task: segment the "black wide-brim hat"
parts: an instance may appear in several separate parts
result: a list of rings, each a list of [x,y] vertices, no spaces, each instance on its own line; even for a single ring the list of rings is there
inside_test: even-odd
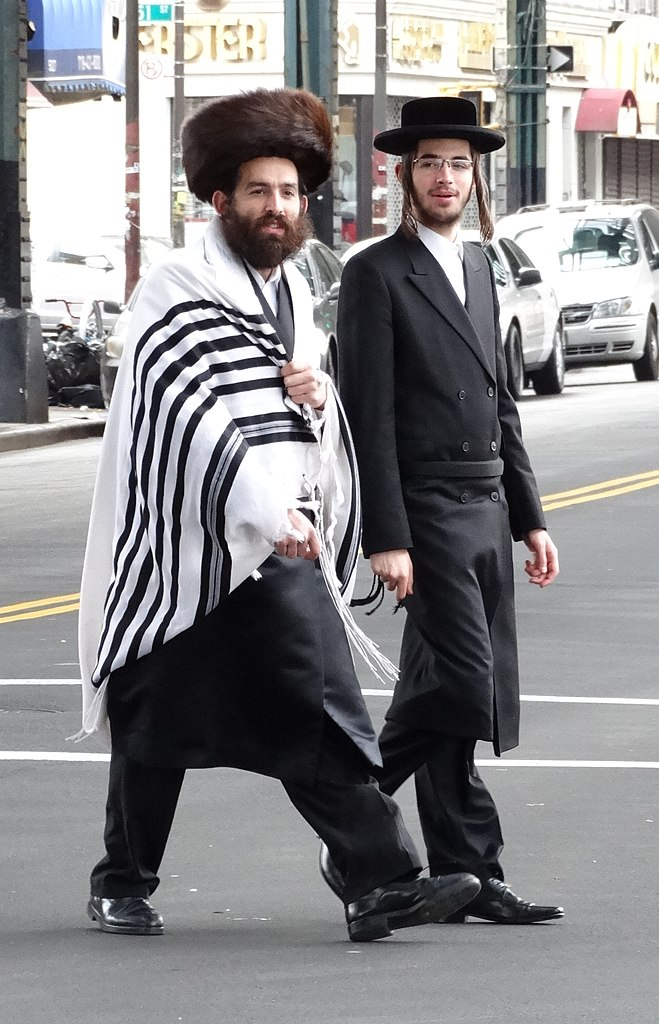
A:
[[[380,132],[374,139],[374,147],[383,152],[396,155],[402,155],[413,150],[420,139],[445,138],[466,139],[479,153],[488,153],[499,149],[505,145],[505,136],[493,129],[484,128],[479,125],[477,108],[473,102],[465,98],[451,97],[433,97],[410,100],[404,104],[401,111],[401,127]]]

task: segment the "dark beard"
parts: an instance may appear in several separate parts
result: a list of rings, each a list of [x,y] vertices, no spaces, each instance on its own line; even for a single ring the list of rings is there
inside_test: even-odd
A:
[[[229,205],[224,212],[222,220],[226,241],[236,254],[256,269],[270,269],[278,266],[286,259],[298,251],[312,234],[312,226],[306,214],[299,215],[293,222],[279,215],[267,214],[255,220],[238,213],[233,206]],[[284,229],[284,234],[278,237],[262,234],[262,226],[274,224]]]

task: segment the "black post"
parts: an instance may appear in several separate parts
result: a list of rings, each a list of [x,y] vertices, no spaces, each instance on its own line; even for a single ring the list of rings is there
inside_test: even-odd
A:
[[[39,318],[27,310],[31,302],[29,228],[26,193],[26,153],[27,17],[25,0],[4,5],[0,25],[0,112],[2,116],[2,130],[0,134],[0,422],[45,422],[48,418],[46,371]]]
[[[181,127],[185,112],[184,31],[184,0],[176,0],[174,8],[174,90],[172,128],[172,206],[171,225],[172,241],[175,248],[183,247],[185,243],[185,186],[183,172],[181,143],[180,139]]]
[[[546,0],[512,0],[508,10],[509,67],[508,82],[506,86],[509,130],[507,151],[508,167],[507,210],[512,212],[521,206],[543,204],[546,198],[546,70],[547,54],[546,31]]]
[[[138,36],[139,28],[137,0],[127,0],[126,7],[126,126],[125,139],[126,161],[126,215],[127,221],[125,239],[126,276],[125,285],[125,300],[127,301],[140,276],[141,248],[140,233],[140,147],[139,124],[139,69]]]

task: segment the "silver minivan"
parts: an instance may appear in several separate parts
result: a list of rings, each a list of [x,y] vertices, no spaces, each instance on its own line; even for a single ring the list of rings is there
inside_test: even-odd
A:
[[[517,241],[551,282],[560,302],[565,333],[565,362],[567,368],[632,362],[635,378],[640,381],[658,380],[659,376],[658,316],[659,312],[659,212],[649,204],[623,201],[609,202],[602,201],[560,207],[528,207],[498,221],[496,229]]]

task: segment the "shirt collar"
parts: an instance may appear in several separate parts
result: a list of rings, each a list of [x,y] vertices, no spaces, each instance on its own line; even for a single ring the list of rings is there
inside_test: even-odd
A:
[[[418,222],[417,227],[418,236],[421,240],[440,263],[444,260],[457,257],[463,260],[463,244],[458,231],[454,242],[448,239],[422,224]]]

